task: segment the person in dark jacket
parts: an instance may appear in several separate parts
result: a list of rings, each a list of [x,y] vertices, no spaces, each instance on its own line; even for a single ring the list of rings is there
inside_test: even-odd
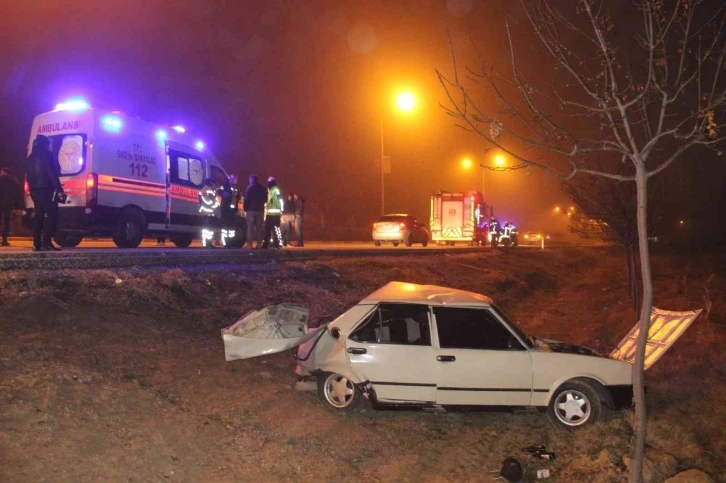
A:
[[[267,189],[258,183],[258,177],[254,174],[249,176],[249,184],[245,191],[244,195],[243,208],[246,214],[247,226],[247,241],[249,249],[253,247],[253,240],[257,241],[256,248],[261,248],[264,230],[263,225],[264,211],[268,196]]]
[[[38,251],[49,251],[60,250],[60,248],[54,247],[51,240],[55,230],[58,206],[57,195],[64,193],[59,177],[57,165],[50,150],[50,142],[46,136],[38,135],[34,140],[31,153],[25,162],[26,176],[34,206],[35,213],[33,227],[33,250]]]
[[[1,246],[9,246],[8,240],[10,229],[10,221],[13,210],[19,207],[21,198],[19,184],[17,180],[9,174],[9,170],[5,167],[0,167],[0,224],[2,227],[2,237]]]
[[[297,192],[294,196],[295,210],[295,228],[297,239],[297,247],[304,247],[303,231],[303,227],[305,206],[305,201]]]

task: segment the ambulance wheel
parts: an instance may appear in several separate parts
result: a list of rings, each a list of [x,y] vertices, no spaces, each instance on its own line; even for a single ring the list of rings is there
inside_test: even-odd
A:
[[[131,208],[124,211],[120,217],[115,231],[112,238],[117,247],[122,248],[134,248],[138,247],[143,239],[146,229],[146,218],[140,210]]]
[[[399,246],[399,242],[394,242],[392,243],[394,247],[398,247]]]
[[[172,241],[175,246],[181,248],[186,248],[190,246],[193,240],[194,239],[190,236],[186,235],[180,235],[182,236],[177,236],[172,238]]]
[[[77,247],[81,242],[83,238],[81,236],[73,235],[67,235],[62,233],[58,233],[53,236],[53,239],[58,246],[65,248],[70,248]]]
[[[375,242],[374,240],[374,246],[379,247],[381,246],[381,242],[376,240]]]

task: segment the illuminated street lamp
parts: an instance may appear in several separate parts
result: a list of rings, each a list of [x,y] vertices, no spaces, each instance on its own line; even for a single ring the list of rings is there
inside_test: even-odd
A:
[[[415,109],[417,102],[415,95],[409,91],[403,91],[398,94],[395,99],[395,103],[398,110],[405,113],[411,112]],[[385,200],[384,183],[386,171],[386,166],[384,152],[383,120],[383,115],[381,118],[381,215],[385,215]]]
[[[502,154],[495,156],[494,160],[495,164],[497,167],[501,167],[505,166],[506,163],[506,159]]]
[[[555,212],[559,213],[561,210],[560,206],[556,206],[554,209]]]
[[[473,166],[473,161],[469,158],[463,158],[461,162],[462,167],[467,170],[472,168],[471,167]]]
[[[410,112],[415,108],[416,104],[416,98],[412,93],[408,92],[403,92],[398,95],[396,99],[396,103],[399,109],[404,112]]]

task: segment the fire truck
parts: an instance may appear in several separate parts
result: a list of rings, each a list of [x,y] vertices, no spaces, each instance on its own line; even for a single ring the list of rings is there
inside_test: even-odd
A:
[[[453,246],[458,242],[463,242],[473,246],[486,246],[488,239],[488,230],[487,219],[493,215],[493,208],[484,202],[483,196],[479,191],[459,192],[453,192],[437,191],[431,198],[431,217],[430,222],[431,240],[437,244]]]

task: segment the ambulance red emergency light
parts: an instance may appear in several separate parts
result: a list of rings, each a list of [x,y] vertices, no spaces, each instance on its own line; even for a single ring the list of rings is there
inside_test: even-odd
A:
[[[39,133],[49,138],[52,152],[59,165],[60,179],[69,201],[59,206],[57,230],[54,239],[61,247],[77,246],[85,236],[111,236],[118,247],[137,248],[145,235],[162,235],[170,238],[176,246],[187,247],[199,236],[203,217],[199,212],[198,194],[206,179],[210,178],[221,185],[229,179],[223,167],[202,141],[187,134],[182,126],[167,127],[143,121],[120,112],[91,108],[85,101],[76,100],[57,105],[55,110],[38,115],[33,121],[28,150]],[[26,188],[26,223],[33,217],[33,203]]]

